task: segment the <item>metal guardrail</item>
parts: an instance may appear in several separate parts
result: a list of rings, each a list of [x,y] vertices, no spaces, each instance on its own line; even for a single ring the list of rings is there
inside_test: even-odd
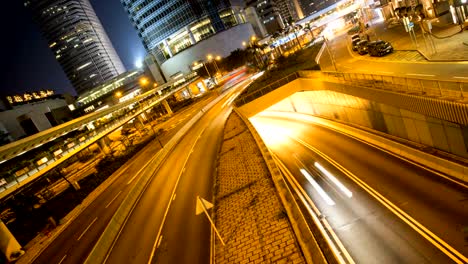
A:
[[[235,104],[237,108],[256,99],[280,87],[285,85],[290,82],[300,77],[299,72],[295,72],[291,74],[272,83],[268,85],[249,93],[243,94],[242,94],[235,100]],[[249,87],[248,88],[247,86],[246,91],[248,91]]]
[[[358,73],[338,72],[322,72],[323,80],[328,81],[346,83],[350,83],[361,86],[408,94],[417,95],[446,100],[468,103],[468,81],[461,80],[459,81],[441,80],[428,78],[415,78],[403,76],[396,76]]]

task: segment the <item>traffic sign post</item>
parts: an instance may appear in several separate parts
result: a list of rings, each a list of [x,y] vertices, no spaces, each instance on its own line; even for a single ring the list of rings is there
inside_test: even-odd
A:
[[[213,204],[198,196],[197,195],[196,208],[196,215],[198,215],[204,212],[208,219],[215,232],[223,246],[225,246],[225,244],[216,227],[215,226],[215,225],[207,211],[209,209],[213,207]]]

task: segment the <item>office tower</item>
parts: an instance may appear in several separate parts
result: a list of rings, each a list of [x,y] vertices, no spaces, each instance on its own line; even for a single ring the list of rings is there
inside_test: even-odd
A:
[[[153,54],[161,69],[166,77],[174,76],[189,71],[192,63],[197,60],[205,60],[208,52],[222,56],[227,56],[232,51],[238,48],[242,48],[242,40],[248,40],[254,33],[251,25],[245,23],[245,18],[242,1],[216,0],[176,0],[172,1],[162,0],[121,0],[121,1],[146,49],[149,53]]]
[[[304,16],[309,16],[313,14],[329,7],[341,1],[339,0],[299,0],[303,10]]]
[[[281,31],[285,27],[285,23],[287,18],[285,18],[280,15],[280,11],[276,3],[272,0],[247,0],[245,4],[249,7],[254,7],[256,11],[268,34],[273,34],[278,31]]]
[[[59,63],[78,94],[82,94],[103,82],[117,76],[125,71],[124,67],[109,39],[93,8],[88,0],[27,0],[24,5],[32,11],[33,18],[39,26],[43,35],[47,40],[50,48]]]

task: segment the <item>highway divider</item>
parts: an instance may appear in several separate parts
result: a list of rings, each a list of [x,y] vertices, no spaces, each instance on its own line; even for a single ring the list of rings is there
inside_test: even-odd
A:
[[[307,263],[312,263],[316,264],[323,263],[328,263],[314,235],[310,229],[303,214],[302,213],[292,193],[284,179],[280,170],[276,164],[271,154],[258,133],[248,119],[244,116],[234,107],[234,110],[241,118],[247,126],[250,132],[254,138],[262,154],[283,205],[286,211],[294,231]]]
[[[88,256],[85,262],[90,264],[103,263],[105,262],[107,257],[126,222],[131,212],[143,193],[154,173],[159,167],[169,154],[181,140],[182,138],[187,132],[204,114],[208,110],[225,97],[224,96],[220,96],[204,107],[187,123],[181,128],[157,154],[156,158],[152,159],[145,170],[152,173],[141,172],[144,174],[129,192],[119,207],[89,255]]]

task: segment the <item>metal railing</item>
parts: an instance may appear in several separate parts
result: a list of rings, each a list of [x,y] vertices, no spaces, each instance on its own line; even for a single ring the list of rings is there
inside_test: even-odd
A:
[[[295,72],[270,84],[260,88],[254,91],[249,91],[249,87],[246,88],[247,93],[245,94],[241,94],[235,101],[236,108],[237,107],[239,107],[256,99],[280,87],[285,85],[290,82],[300,77],[299,72]]]
[[[63,151],[57,158],[53,153],[45,152],[41,152],[39,158],[45,158],[46,162],[40,165],[36,164],[38,157],[28,164],[14,172],[10,171],[3,171],[0,175],[0,198],[5,196],[4,192],[11,188],[21,184],[21,182],[29,178],[37,178],[61,163],[70,158],[69,154],[79,151],[87,147],[92,143],[105,136],[147,110],[157,105],[184,87],[193,80],[197,76],[189,75],[186,81],[173,87],[171,85],[166,85],[167,88],[163,94],[159,96],[149,96],[157,93],[157,90],[153,90],[142,95],[131,101],[135,105],[134,112],[130,113],[120,113],[117,118],[90,131],[85,134],[80,134],[70,141],[74,143],[70,148],[65,145],[59,148]],[[58,137],[77,127],[81,126],[87,122],[95,120],[103,116],[102,112],[107,114],[121,112],[121,105],[128,106],[125,102],[112,107],[111,111],[105,111],[94,113],[61,125],[58,129],[47,130],[40,133],[16,142],[0,147],[0,158],[9,158],[14,155],[19,151],[26,152],[32,149],[36,146]],[[20,175],[16,175],[19,171],[23,171]]]
[[[468,80],[453,81],[447,80],[442,80],[426,78],[414,78],[402,76],[396,76],[358,73],[338,72],[322,72],[323,80],[327,81],[345,83],[350,83],[353,85],[379,89],[401,93],[417,95],[446,100],[468,103]]]

